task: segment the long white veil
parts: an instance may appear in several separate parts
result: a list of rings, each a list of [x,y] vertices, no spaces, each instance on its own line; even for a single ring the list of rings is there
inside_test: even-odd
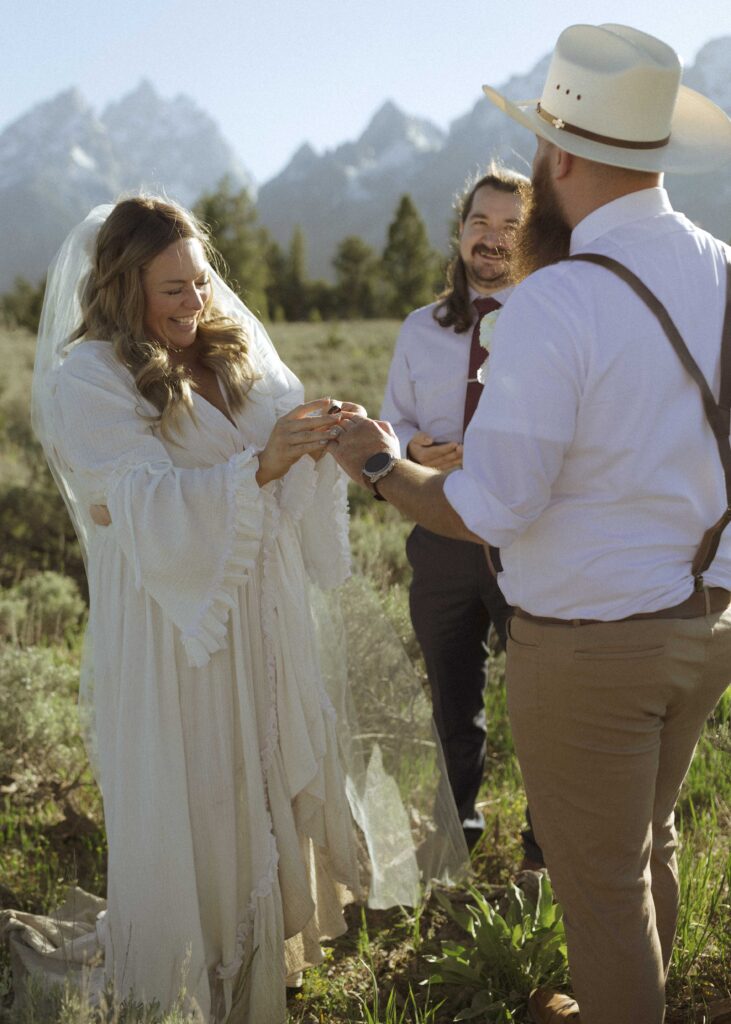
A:
[[[93,265],[97,233],[113,208],[108,204],[95,207],[84,220],[74,228],[66,238],[49,269],[39,327],[32,385],[31,410],[32,427],[42,445],[51,471],[65,502],[79,541],[85,564],[87,560],[88,514],[76,500],[68,472],[55,447],[54,417],[53,413],[56,374],[68,352],[70,336],[82,322],[81,297]]]
[[[419,900],[423,885],[436,878],[448,883],[462,877],[469,857],[448,783],[440,746],[433,727],[430,703],[399,639],[386,616],[372,587],[360,576],[331,592],[312,585],[311,604],[319,641],[321,662],[330,697],[339,717],[339,739],[351,807],[367,848],[369,868],[369,903],[373,906],[413,905]],[[39,331],[32,392],[32,422],[71,517],[86,561],[89,512],[75,495],[73,475],[56,450],[54,432],[54,396],[56,375],[70,349],[84,341],[68,342],[82,321],[81,298],[93,265],[97,234],[113,207],[97,206],[66,238],[50,269]],[[214,302],[218,312],[244,323],[250,340],[252,361],[279,405],[292,408],[304,400],[302,385],[279,357],[263,325],[218,275],[212,270]],[[91,658],[84,655],[79,699],[90,758],[95,765]]]
[[[447,777],[445,761],[433,719],[431,703],[373,585],[363,575],[356,575],[334,591],[315,593],[313,603],[319,634],[323,673],[341,725],[339,735],[342,759],[346,767],[349,804],[367,845],[370,872],[368,905],[375,908],[418,904],[425,886],[436,880],[448,886],[464,878],[469,861],[466,842]]]

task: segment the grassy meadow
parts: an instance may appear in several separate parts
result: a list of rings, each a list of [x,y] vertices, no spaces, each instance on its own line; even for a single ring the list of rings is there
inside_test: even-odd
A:
[[[86,762],[75,707],[84,612],[83,567],[62,506],[30,431],[28,405],[34,339],[23,331],[0,329],[0,860],[0,907],[45,912],[58,905],[70,883],[101,895],[105,894],[106,846],[99,796]],[[526,896],[510,884],[521,854],[518,839],[524,803],[506,715],[502,656],[491,656],[487,703],[489,727],[488,767],[481,797],[488,830],[473,855],[471,888],[453,894],[435,893],[416,910],[373,911],[349,907],[349,933],[326,945],[325,964],[306,973],[302,990],[289,998],[289,1024],[445,1024],[461,1020],[506,1024],[526,1022],[525,998],[535,982],[549,979],[568,992],[561,916],[551,904],[549,886]],[[681,840],[682,908],[669,985],[668,1024],[711,1024],[712,1006],[731,996],[731,690],[707,727],[679,804],[678,823]],[[378,412],[398,323],[372,322],[274,325],[271,333],[281,355],[304,382],[308,399],[323,395],[361,402],[372,412]],[[424,673],[408,619],[408,571],[403,544],[410,528],[394,510],[354,490],[351,505],[351,536],[357,564],[376,586],[384,608],[419,672]],[[0,943],[0,1021],[11,1024],[181,1024],[182,1014],[131,1004],[90,1009],[72,992],[29,992],[24,1009],[11,1010],[14,995],[7,948]]]

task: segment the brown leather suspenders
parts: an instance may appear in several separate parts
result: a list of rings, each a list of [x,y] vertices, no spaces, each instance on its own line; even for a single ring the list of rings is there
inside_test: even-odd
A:
[[[628,284],[656,317],[685,369],[699,387],[706,415],[715,436],[724,472],[727,502],[727,508],[717,522],[706,531],[695,554],[691,569],[695,590],[703,590],[703,575],[715,557],[723,531],[731,519],[731,444],[729,438],[731,427],[731,263],[727,263],[726,305],[721,344],[721,381],[719,402],[715,400],[712,391],[665,307],[649,288],[628,268],[613,258],[598,253],[573,254],[569,259],[597,264],[614,273]]]

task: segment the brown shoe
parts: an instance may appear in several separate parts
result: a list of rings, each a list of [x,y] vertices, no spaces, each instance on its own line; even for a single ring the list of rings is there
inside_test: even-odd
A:
[[[580,1024],[579,1008],[576,1002],[572,997],[558,993],[546,988],[540,988],[532,991],[528,1004],[528,1009],[535,1024],[564,1024],[569,1021],[573,1024]]]

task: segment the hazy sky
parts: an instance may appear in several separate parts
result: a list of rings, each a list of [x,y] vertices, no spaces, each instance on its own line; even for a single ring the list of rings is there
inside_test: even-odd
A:
[[[3,41],[0,51],[0,130],[41,100],[75,84],[96,109],[121,96],[146,76],[166,98],[184,91],[218,121],[224,133],[259,183],[279,171],[302,142],[309,141],[319,151],[358,136],[378,107],[389,97],[408,113],[428,117],[442,127],[471,108],[480,95],[482,82],[500,86],[511,74],[527,72],[552,47],[559,32],[570,23],[621,22],[651,32],[674,46],[686,63],[692,63],[699,48],[710,39],[731,34],[731,2],[725,0],[419,0],[124,0],[0,0]]]

